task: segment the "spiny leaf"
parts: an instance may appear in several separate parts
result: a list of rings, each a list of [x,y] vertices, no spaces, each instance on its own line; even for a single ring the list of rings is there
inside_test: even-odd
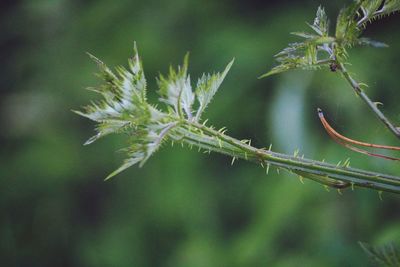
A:
[[[138,55],[136,45],[134,49],[135,55],[129,62],[129,70],[119,66],[116,70],[117,74],[111,71],[102,61],[91,55],[90,56],[98,65],[100,70],[99,77],[103,79],[105,83],[99,87],[93,90],[99,93],[103,96],[103,100],[91,104],[85,107],[83,111],[74,111],[75,113],[88,118],[98,123],[96,128],[97,134],[88,140],[85,144],[90,144],[99,138],[108,134],[120,132],[122,128],[130,124],[138,124],[149,119],[149,114],[146,99],[146,82]]]
[[[222,73],[216,73],[211,75],[209,74],[205,74],[198,80],[195,92],[199,103],[199,107],[194,120],[199,121],[202,114],[207,106],[211,101],[230,69],[234,61],[234,58],[226,67]]]
[[[260,76],[259,78],[263,78],[279,73],[294,69],[301,69],[305,70],[316,69],[320,67],[317,63],[318,61],[318,49],[315,44],[303,42],[304,43],[293,43],[283,50],[276,55],[276,59],[280,64],[271,69],[270,71]]]
[[[386,0],[383,7],[382,8],[380,13],[385,14],[389,14],[400,10],[400,1],[398,0]]]
[[[320,36],[328,36],[329,26],[328,18],[327,17],[324,8],[323,9],[320,5],[317,10],[316,17],[314,20],[314,22],[312,25],[308,25]]]
[[[328,36],[329,28],[329,22],[324,9],[320,6],[317,11],[313,24],[309,26],[314,30],[316,34],[301,32],[293,32],[293,34],[306,39],[302,42],[290,43],[288,47],[284,48],[282,51],[275,55],[276,59],[280,64],[271,69],[270,71],[260,76],[259,78],[264,78],[278,73],[285,72],[292,69],[298,69],[298,68],[306,70],[321,68],[319,51],[330,54],[331,52],[329,45],[335,42],[335,38]],[[326,57],[322,59],[326,61]]]
[[[171,66],[168,78],[166,78],[160,74],[160,78],[158,79],[158,83],[160,90],[158,91],[161,97],[160,101],[164,102],[169,105],[172,106],[175,112],[179,117],[184,118],[183,110],[185,113],[187,118],[192,118],[192,107],[195,97],[191,87],[190,80],[190,76],[187,75],[188,61],[188,54],[186,54],[184,60],[183,66],[178,68],[176,72]]]
[[[361,9],[365,18],[368,19],[373,17],[378,9],[381,5],[383,1],[381,0],[370,0],[368,1],[364,1],[361,5]]]
[[[170,130],[178,124],[171,122],[162,124],[160,123],[156,123],[150,124],[140,129],[133,132],[132,136],[131,145],[125,150],[127,153],[129,158],[125,160],[123,165],[109,175],[107,176],[106,180],[111,178],[126,169],[135,164],[140,163],[140,167],[144,165],[144,164],[151,155],[156,152],[161,145],[166,139]]]
[[[318,35],[313,34],[305,32],[293,32],[290,34],[298,36],[303,38],[310,39],[318,38]]]
[[[359,38],[357,42],[360,45],[364,45],[373,47],[378,48],[384,48],[388,47],[388,45],[382,42],[377,41],[373,40],[372,40],[368,38],[362,37],[364,38]]]
[[[357,16],[357,12],[364,1],[357,1],[346,7],[341,10],[337,19],[336,28],[336,33],[335,35],[337,39],[345,45],[354,44],[361,32],[360,28],[357,26],[357,22],[354,18]]]
[[[92,143],[98,139],[109,134],[123,132],[125,127],[129,126],[131,122],[126,121],[114,120],[106,120],[108,121],[100,122],[96,127],[97,134],[88,139],[84,144],[84,145],[88,145]]]

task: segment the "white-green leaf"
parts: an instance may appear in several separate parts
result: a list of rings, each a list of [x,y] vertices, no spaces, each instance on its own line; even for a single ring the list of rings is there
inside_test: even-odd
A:
[[[327,16],[324,9],[320,6],[319,6],[316,13],[316,17],[312,25],[308,25],[320,36],[328,36],[329,24]]]
[[[312,39],[320,37],[317,35],[305,32],[291,32],[291,34],[297,36],[307,39]]]
[[[178,71],[175,71],[171,66],[169,76],[166,78],[161,75],[158,81],[159,89],[160,87],[159,93],[161,97],[160,100],[168,105],[172,106],[176,114],[183,118],[184,118],[183,110],[185,113],[187,118],[191,119],[193,114],[192,113],[192,107],[195,97],[190,82],[190,77],[187,73],[188,63],[188,53],[184,59],[183,66],[178,68]]]
[[[107,120],[98,124],[96,127],[97,134],[88,139],[84,144],[84,145],[88,145],[92,143],[98,139],[105,136],[109,134],[116,133],[120,132],[123,129],[131,123],[129,121],[115,120]]]
[[[107,67],[102,61],[91,55],[90,56],[98,65],[100,70],[99,77],[106,81],[101,87],[90,90],[100,93],[104,99],[85,107],[85,111],[74,111],[80,115],[86,117],[98,123],[96,128],[97,134],[84,143],[89,144],[101,137],[111,133],[117,133],[128,124],[138,124],[149,119],[149,113],[146,101],[146,82],[135,43],[134,52],[134,57],[129,60],[129,68],[117,67],[116,74]]]
[[[121,172],[133,165],[139,163],[140,168],[145,163],[150,156],[156,152],[168,135],[170,130],[179,124],[175,122],[163,123],[158,123],[154,122],[153,124],[150,124],[143,128],[138,129],[137,131],[133,131],[133,140],[131,140],[132,143],[130,147],[126,149],[129,158],[124,161],[123,165],[109,175],[107,176],[106,180],[111,178]]]
[[[359,38],[358,40],[358,44],[360,45],[364,45],[373,47],[378,48],[384,48],[388,47],[388,45],[382,42],[377,41],[369,39],[370,38]]]
[[[211,74],[205,74],[198,80],[195,92],[196,92],[197,99],[199,103],[199,107],[194,120],[199,121],[202,114],[207,106],[211,101],[230,69],[234,61],[234,58],[226,67],[222,73],[218,73],[210,75]]]

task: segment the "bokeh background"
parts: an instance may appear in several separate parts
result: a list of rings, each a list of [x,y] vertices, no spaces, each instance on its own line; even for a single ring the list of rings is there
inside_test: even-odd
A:
[[[204,154],[177,147],[164,146],[143,168],[133,167],[106,183],[102,179],[121,164],[124,155],[114,152],[125,145],[124,136],[110,136],[86,147],[81,144],[93,134],[93,123],[70,112],[98,97],[83,88],[100,83],[95,77],[96,65],[85,55],[86,50],[113,66],[125,65],[136,40],[143,60],[152,102],[156,98],[156,76],[167,71],[170,64],[179,64],[187,50],[191,55],[190,71],[194,79],[204,72],[220,71],[235,56],[236,61],[206,115],[214,126],[227,126],[231,135],[241,139],[250,138],[257,147],[272,145],[275,151],[291,153],[298,148],[306,157],[336,162],[351,157],[351,166],[400,175],[399,164],[356,154],[336,145],[323,130],[317,117],[316,107],[323,108],[330,122],[340,131],[351,137],[371,142],[398,145],[398,141],[380,124],[339,75],[328,71],[296,71],[260,80],[256,78],[274,65],[273,55],[295,39],[289,32],[307,30],[306,21],[312,22],[317,6],[323,4],[333,22],[341,7],[350,1],[267,1],[189,0],[157,1],[5,0],[0,3],[0,145],[0,266],[175,266],[370,266],[369,261],[358,245],[358,241],[380,244],[399,241],[400,235],[400,196],[386,193],[381,201],[376,192],[360,189],[343,191],[341,195],[333,189],[329,193],[320,185],[307,180],[302,185],[297,177],[284,172],[278,175],[274,170],[268,175],[258,166],[240,160],[230,167],[230,159],[216,154]],[[400,34],[398,30],[400,15],[395,15],[368,26],[366,35],[390,44],[386,49],[358,48],[350,51],[351,69],[358,79],[369,84],[368,92],[373,99],[384,103],[384,112],[400,125],[399,88]]]

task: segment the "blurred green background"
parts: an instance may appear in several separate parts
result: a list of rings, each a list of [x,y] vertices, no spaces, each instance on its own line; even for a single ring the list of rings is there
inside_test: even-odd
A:
[[[180,63],[187,50],[191,56],[190,70],[193,80],[204,72],[220,71],[235,56],[235,63],[205,116],[216,126],[227,126],[231,135],[240,139],[251,138],[255,146],[263,147],[273,143],[274,150],[291,154],[297,147],[306,157],[335,162],[351,157],[351,166],[400,175],[400,168],[398,164],[353,153],[335,144],[324,131],[317,118],[316,107],[322,107],[333,126],[349,136],[370,142],[398,145],[398,141],[380,124],[339,75],[328,71],[307,72],[296,71],[260,80],[256,78],[274,65],[273,54],[297,39],[288,32],[307,30],[306,21],[312,22],[318,4],[324,5],[331,20],[335,19],[340,8],[349,1],[250,1],[207,0],[199,1],[177,0],[173,1],[39,0],[3,0],[0,5],[0,60],[2,66],[0,77],[0,178],[0,266],[11,266],[255,266],[371,266],[356,241],[379,244],[400,239],[400,196],[385,193],[381,202],[376,192],[360,189],[344,191],[342,195],[333,190],[328,192],[319,184],[306,180],[304,186],[296,177],[285,172],[278,175],[274,170],[267,176],[259,166],[240,161],[231,167],[229,158],[215,154],[208,155],[176,147],[165,146],[141,168],[133,167],[109,182],[102,179],[121,164],[124,155],[113,152],[125,145],[124,136],[109,136],[86,148],[81,144],[93,134],[93,123],[70,112],[97,97],[83,88],[100,83],[94,75],[96,67],[85,54],[87,50],[112,66],[126,64],[136,40],[149,84],[150,100],[156,100],[156,76],[167,71],[169,65]],[[368,26],[366,35],[390,44],[386,49],[359,48],[351,50],[349,70],[356,73],[356,78],[371,85],[367,90],[372,99],[385,103],[384,112],[395,121],[400,122],[399,91],[400,34],[397,28],[400,22],[400,15],[395,15]]]

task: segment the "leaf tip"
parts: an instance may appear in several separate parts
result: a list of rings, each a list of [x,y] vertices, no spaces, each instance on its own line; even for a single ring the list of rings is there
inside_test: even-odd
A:
[[[86,117],[84,113],[80,111],[71,109],[70,111],[80,116]]]
[[[262,74],[262,75],[258,77],[258,79],[262,79],[270,76],[274,74],[270,71],[271,72],[268,72],[264,74]]]

